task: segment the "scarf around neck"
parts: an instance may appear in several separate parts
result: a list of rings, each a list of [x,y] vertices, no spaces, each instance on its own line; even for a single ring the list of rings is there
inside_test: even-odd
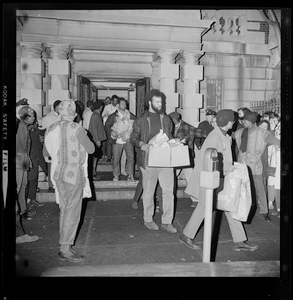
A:
[[[244,128],[241,135],[241,140],[240,149],[242,153],[246,152],[248,137],[248,128]]]

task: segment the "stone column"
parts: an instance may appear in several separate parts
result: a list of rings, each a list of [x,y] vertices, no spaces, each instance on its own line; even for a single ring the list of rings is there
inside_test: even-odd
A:
[[[203,107],[203,95],[199,93],[199,83],[203,78],[203,66],[199,65],[198,66],[199,58],[205,53],[201,51],[191,51],[181,50],[180,55],[184,60],[184,64],[182,67],[181,81],[184,81],[183,93],[181,97],[180,109],[177,111],[182,115],[182,119],[186,122],[194,126],[197,126],[199,119],[199,109]]]
[[[179,94],[175,93],[176,81],[179,77],[179,65],[174,64],[175,58],[179,52],[178,50],[174,49],[160,49],[156,55],[161,58],[160,66],[159,64],[158,69],[158,74],[160,90],[166,95],[166,113],[168,114],[174,111],[179,105]]]
[[[62,100],[70,98],[69,86],[70,68],[70,62],[68,61],[69,45],[67,44],[57,44],[47,43],[46,46],[50,57],[48,61],[48,73],[51,77],[51,85],[48,91],[48,105],[52,105],[56,100]]]
[[[70,94],[72,99],[75,100],[80,100],[78,99],[77,98],[77,75],[76,75],[74,70],[75,60],[74,58],[70,56],[69,58],[70,66],[70,71],[69,88]]]
[[[158,68],[160,64],[157,60],[156,62],[152,62],[151,64],[152,68],[152,72],[150,81],[151,81],[150,83],[151,89],[160,89],[160,84],[158,74]]]
[[[21,49],[22,51],[21,56],[21,71],[24,75],[24,85],[21,91],[21,98],[27,98],[30,105],[43,105],[44,101],[44,94],[42,86],[42,79],[44,75],[45,66],[43,61],[41,58],[41,52],[43,51],[43,47],[41,43],[27,42],[20,42]]]

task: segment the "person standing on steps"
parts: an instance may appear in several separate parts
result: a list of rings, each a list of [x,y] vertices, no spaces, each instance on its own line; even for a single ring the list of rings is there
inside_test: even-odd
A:
[[[59,259],[74,262],[80,262],[84,260],[84,256],[76,253],[72,248],[76,235],[81,213],[82,201],[83,197],[91,193],[87,176],[87,155],[93,153],[95,149],[94,145],[89,138],[84,128],[79,124],[73,121],[76,116],[76,106],[74,100],[63,100],[60,104],[59,112],[62,119],[49,127],[45,136],[45,147],[52,159],[52,170],[51,179],[54,185],[55,190],[56,201],[59,205],[60,210],[59,221],[59,238],[60,250],[58,254]]]
[[[102,113],[103,122],[104,126],[110,114],[114,113],[117,109],[118,107],[118,103],[119,97],[116,95],[112,95],[111,99],[111,103],[106,105],[103,110]],[[110,140],[109,137],[106,141],[106,154],[107,158],[106,162],[111,162],[112,156],[112,144],[110,144]]]
[[[166,95],[157,89],[152,89],[145,97],[145,104],[148,109],[134,122],[132,132],[130,138],[131,143],[138,148],[137,163],[142,173],[143,183],[143,213],[144,225],[151,230],[158,230],[159,228],[157,224],[153,221],[154,209],[154,195],[158,180],[162,189],[163,201],[163,209],[161,229],[165,230],[170,233],[176,233],[177,229],[172,224],[174,213],[174,168],[160,168],[148,167],[146,164],[146,153],[149,147],[148,142],[162,130],[167,135],[169,139],[172,139],[172,131],[173,125],[171,119],[165,112]]]
[[[89,157],[89,173],[90,177],[98,177],[98,176],[97,169],[96,171],[98,161],[101,157],[102,156],[101,149],[102,141],[105,141],[107,138],[103,122],[101,115],[101,111],[103,110],[103,101],[99,100],[97,100],[93,105],[93,112],[91,116],[89,125],[88,130],[88,135],[93,142],[94,142],[95,148],[95,152],[91,155]]]
[[[133,122],[136,118],[127,108],[127,101],[123,98],[119,98],[118,102],[118,106],[117,110],[108,117],[105,124],[105,128],[109,142],[112,146],[113,160],[113,174],[114,176],[113,181],[119,181],[119,177],[121,173],[120,167],[122,151],[125,150],[126,156],[126,166],[125,168],[127,176],[127,180],[134,183],[134,147],[129,140]],[[114,126],[115,130],[112,130]]]

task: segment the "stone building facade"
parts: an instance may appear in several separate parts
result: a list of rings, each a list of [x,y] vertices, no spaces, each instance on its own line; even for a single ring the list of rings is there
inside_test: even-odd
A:
[[[25,96],[40,118],[46,114],[55,100],[70,98],[77,100],[82,94],[80,82],[83,77],[89,81],[89,97],[93,100],[99,97],[99,91],[91,82],[96,80],[130,82],[134,86],[137,81],[146,78],[150,78],[150,88],[159,88],[167,95],[167,113],[177,110],[182,114],[183,120],[195,126],[203,119],[204,111],[207,107],[214,109],[248,107],[256,101],[265,101],[271,99],[280,89],[280,44],[276,24],[265,18],[261,11],[257,10],[87,10],[72,11],[59,10],[17,10],[17,101]],[[126,93],[131,107],[135,111],[136,101],[133,88]],[[275,16],[280,17],[280,11],[276,11]]]

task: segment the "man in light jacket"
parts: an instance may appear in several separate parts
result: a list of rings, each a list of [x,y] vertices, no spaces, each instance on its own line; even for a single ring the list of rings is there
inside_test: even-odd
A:
[[[200,187],[200,174],[204,167],[204,154],[207,148],[215,148],[222,159],[222,164],[223,168],[220,172],[220,185],[214,194],[214,196],[223,189],[224,176],[231,170],[233,161],[232,159],[231,144],[231,138],[226,134],[228,130],[232,128],[234,121],[234,112],[229,109],[223,109],[218,112],[216,116],[216,121],[215,128],[209,133],[195,159],[195,166],[190,180],[185,190],[186,193],[199,199],[199,201],[197,205],[179,238],[179,241],[192,249],[201,249],[195,242],[194,239],[205,216],[205,188]],[[258,249],[259,245],[253,245],[248,243],[246,234],[244,230],[242,222],[237,220],[233,219],[230,212],[225,212],[231,232],[234,244],[232,248],[236,251],[253,251]]]

